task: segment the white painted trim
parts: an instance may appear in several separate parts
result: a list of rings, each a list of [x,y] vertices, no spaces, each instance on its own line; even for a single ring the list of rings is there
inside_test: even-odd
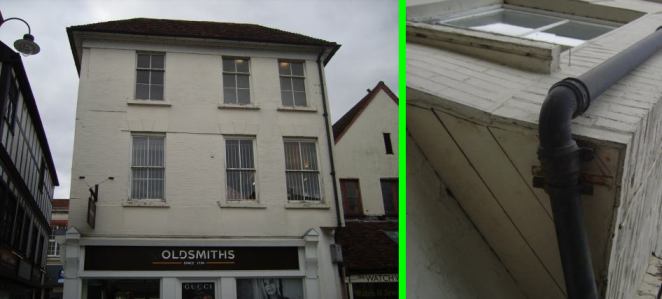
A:
[[[172,106],[171,102],[163,100],[137,100],[133,99],[127,101],[127,105],[134,106],[159,106],[168,107]],[[165,83],[164,85],[164,94],[165,92]]]

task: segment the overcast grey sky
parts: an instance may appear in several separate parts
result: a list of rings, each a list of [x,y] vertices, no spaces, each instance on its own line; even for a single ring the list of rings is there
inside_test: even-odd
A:
[[[309,0],[291,1],[280,0],[210,1],[193,0],[183,1],[153,0],[65,1],[4,0],[0,9],[4,18],[17,17],[24,19],[30,24],[35,40],[41,47],[41,53],[23,59],[54,158],[60,183],[55,192],[55,198],[67,198],[69,194],[71,161],[73,148],[75,109],[77,97],[78,79],[65,29],[69,26],[137,17],[252,23],[303,34],[339,43],[343,45],[325,68],[333,122],[339,118],[366,94],[366,89],[374,87],[379,81],[384,81],[397,95],[397,0],[337,0],[313,1]],[[10,46],[27,31],[25,25],[18,21],[9,21],[0,27],[0,40]]]

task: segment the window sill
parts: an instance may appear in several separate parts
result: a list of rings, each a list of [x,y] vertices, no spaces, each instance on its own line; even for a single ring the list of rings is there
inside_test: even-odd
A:
[[[321,202],[293,202],[289,202],[285,204],[285,209],[330,209],[330,207],[328,204]]]
[[[317,112],[317,109],[314,107],[304,107],[280,106],[276,109],[279,111],[290,112]]]
[[[164,201],[153,201],[145,200],[147,201],[133,200],[127,200],[129,201],[124,201],[122,204],[123,207],[137,207],[158,208],[169,208],[170,206],[169,204]]]
[[[170,107],[171,103],[166,101],[160,100],[128,100],[127,103],[128,105],[145,106],[163,106]]]
[[[236,208],[257,209],[266,209],[266,206],[256,201],[252,200],[251,201],[245,200],[238,200],[234,201],[219,201],[217,202],[220,208]]]
[[[228,109],[247,110],[258,110],[261,108],[260,107],[253,105],[246,105],[228,104],[219,104],[218,107],[218,109]]]

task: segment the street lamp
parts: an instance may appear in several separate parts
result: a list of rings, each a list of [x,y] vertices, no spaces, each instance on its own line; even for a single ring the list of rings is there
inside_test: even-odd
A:
[[[20,18],[13,17],[2,20],[0,16],[0,27],[6,22],[10,20],[18,20],[23,22],[28,28],[28,33],[24,35],[22,39],[16,40],[14,43],[14,48],[19,52],[25,55],[25,56],[32,55],[39,53],[40,49],[39,45],[34,42],[34,36],[31,35],[31,30],[29,24],[24,20]]]

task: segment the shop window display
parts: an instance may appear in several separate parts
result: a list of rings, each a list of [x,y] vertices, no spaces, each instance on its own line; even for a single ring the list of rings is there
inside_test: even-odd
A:
[[[147,280],[143,279],[134,279],[100,280],[87,280],[87,299],[160,299],[160,281],[157,279],[151,279]]]
[[[237,299],[303,299],[303,285],[301,279],[291,278],[256,278],[254,279],[237,279]]]

